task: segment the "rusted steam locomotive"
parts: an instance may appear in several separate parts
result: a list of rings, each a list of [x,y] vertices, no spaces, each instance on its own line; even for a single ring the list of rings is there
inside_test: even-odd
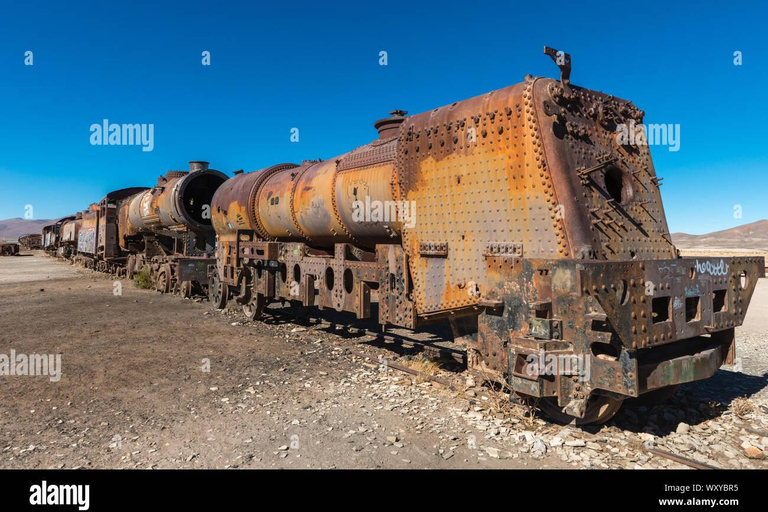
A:
[[[19,244],[23,247],[29,250],[37,250],[42,249],[42,234],[29,234],[19,237]]]
[[[128,277],[148,267],[158,290],[162,292],[178,291],[189,297],[196,289],[207,286],[208,267],[216,262],[213,258],[215,236],[210,219],[210,207],[213,193],[228,177],[222,173],[208,168],[208,162],[190,162],[190,171],[170,171],[159,178],[156,186],[150,189],[143,187],[126,188],[109,193],[98,203],[91,204],[89,209],[58,221],[43,228],[43,246],[48,253],[67,259],[83,267]]]
[[[229,178],[201,162],[191,162],[190,172],[169,171],[152,189],[132,188],[113,192],[87,210],[43,229],[44,248],[90,268],[130,277],[147,265],[159,291],[206,291],[217,309],[235,299],[249,320],[260,318],[269,302],[287,303],[301,311],[312,306],[353,313],[361,320],[376,315],[380,324],[414,329],[433,322],[449,322],[457,340],[466,344],[468,369],[482,379],[506,383],[517,396],[535,401],[545,413],[556,420],[586,424],[607,421],[627,398],[663,399],[683,383],[707,378],[734,359],[734,327],[741,325],[758,278],[763,276],[764,258],[681,258],[670,240],[655,170],[644,137],[619,138],[620,129],[642,129],[643,112],[630,102],[570,84],[570,55],[544,48],[562,70],[560,80],[526,77],[525,82],[410,117],[400,110],[376,122],[377,140],[330,160],[278,165]]]
[[[628,101],[570,84],[570,56],[545,48],[561,69],[561,80],[527,77],[522,83],[410,117],[400,110],[374,124],[380,135],[375,141],[329,160],[277,165],[228,179],[213,196],[212,222],[217,238],[215,267],[211,269],[210,300],[220,309],[233,297],[250,320],[259,317],[270,300],[350,312],[368,319],[376,302],[379,322],[413,329],[430,322],[449,321],[457,338],[467,344],[469,369],[482,377],[507,383],[517,395],[533,399],[552,418],[584,424],[602,422],[614,415],[624,399],[642,396],[659,399],[682,383],[707,378],[734,359],[734,328],[742,323],[755,285],[764,270],[763,258],[680,258],[670,239],[654,166],[647,146],[617,140],[619,126],[642,126],[644,113]]]

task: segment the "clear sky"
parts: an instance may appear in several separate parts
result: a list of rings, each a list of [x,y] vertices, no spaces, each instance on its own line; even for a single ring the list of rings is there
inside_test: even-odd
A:
[[[558,77],[557,68],[541,51],[544,44],[570,52],[573,57],[572,82],[628,99],[647,112],[645,122],[680,125],[679,152],[660,145],[651,148],[658,175],[664,177],[662,193],[671,230],[702,234],[768,217],[768,167],[766,101],[768,70],[765,2],[532,2],[336,2],[62,1],[0,1],[0,219],[24,216],[26,204],[33,205],[35,218],[52,218],[80,211],[112,190],[130,186],[151,186],[165,170],[186,168],[188,160],[207,160],[220,171],[253,170],[278,163],[336,156],[377,137],[371,124],[395,108],[417,113],[522,81],[525,74]],[[154,124],[154,148],[91,145],[90,125],[107,120],[117,123]],[[299,143],[291,142],[291,128],[299,128]],[[33,66],[24,65],[26,51],[32,51]],[[210,66],[202,66],[203,52],[210,51]],[[736,51],[742,52],[742,66],[733,65]],[[387,51],[387,66],[380,66],[380,51]],[[743,218],[734,218],[734,205],[741,205]]]

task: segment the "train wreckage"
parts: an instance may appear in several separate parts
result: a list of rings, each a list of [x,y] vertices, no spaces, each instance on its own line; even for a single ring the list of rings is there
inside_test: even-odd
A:
[[[628,101],[570,84],[570,55],[544,48],[560,67],[560,80],[527,76],[524,82],[413,116],[399,110],[375,123],[378,139],[332,159],[281,164],[228,178],[195,163],[189,174],[168,173],[154,189],[117,192],[72,220],[80,223],[77,246],[70,257],[82,258],[95,268],[129,276],[149,264],[161,291],[170,292],[177,284],[207,292],[215,308],[235,300],[249,320],[259,319],[270,302],[354,313],[358,319],[378,317],[378,323],[414,329],[435,322],[449,322],[457,340],[466,345],[468,370],[483,379],[505,383],[516,396],[535,401],[544,413],[558,421],[586,424],[607,421],[627,398],[645,397],[660,400],[686,382],[707,378],[734,359],[735,327],[742,324],[755,286],[765,269],[763,257],[681,258],[670,238],[656,174],[648,146],[617,139],[619,126],[642,126],[644,113]],[[210,217],[201,213],[210,204]]]

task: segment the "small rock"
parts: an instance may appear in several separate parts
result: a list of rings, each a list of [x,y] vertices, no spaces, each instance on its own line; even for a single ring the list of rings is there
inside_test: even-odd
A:
[[[565,445],[569,447],[585,447],[586,445],[585,441],[579,439],[577,440],[570,440],[565,442]]]
[[[679,434],[685,434],[689,433],[690,429],[689,425],[683,422],[682,422],[678,424],[676,431]]]
[[[745,452],[748,458],[753,459],[762,459],[764,456],[763,451],[758,448],[754,446],[750,445],[745,450]]]
[[[496,448],[489,447],[485,447],[484,449],[489,456],[496,459],[500,458],[500,450]]]
[[[396,436],[387,436],[386,440],[390,443],[395,443],[398,441],[398,437]]]
[[[531,447],[531,452],[535,457],[540,457],[546,454],[547,450],[547,446],[541,438],[537,438],[533,443]]]

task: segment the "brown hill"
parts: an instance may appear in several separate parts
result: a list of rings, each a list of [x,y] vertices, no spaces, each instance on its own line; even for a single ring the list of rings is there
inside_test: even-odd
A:
[[[40,234],[43,227],[54,222],[51,220],[45,219],[31,220],[19,218],[14,218],[12,219],[0,220],[0,239],[4,239],[9,241],[13,241],[26,234]]]
[[[674,244],[680,249],[747,250],[768,251],[768,220],[765,219],[732,228],[701,235],[692,235],[684,233],[675,233],[671,234]]]

